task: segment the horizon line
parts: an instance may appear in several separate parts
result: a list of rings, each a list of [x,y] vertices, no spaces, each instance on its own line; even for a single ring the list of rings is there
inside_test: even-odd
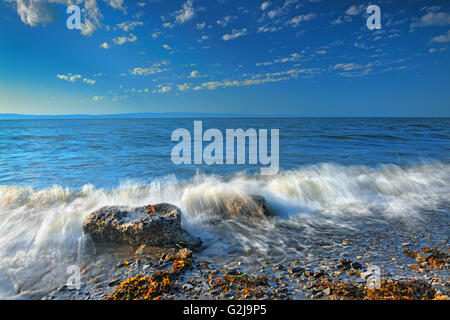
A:
[[[250,114],[228,113],[186,112],[138,112],[134,113],[123,113],[101,114],[31,114],[9,113],[0,113],[0,120],[40,120],[63,119],[70,119],[74,120],[79,119],[124,119],[167,118],[193,118],[197,117],[212,118],[295,118],[444,118],[450,118],[449,116],[409,116],[377,115],[303,115],[281,114]]]

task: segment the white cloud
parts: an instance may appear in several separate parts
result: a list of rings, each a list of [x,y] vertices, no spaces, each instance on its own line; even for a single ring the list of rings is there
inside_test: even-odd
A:
[[[334,70],[353,71],[361,68],[361,66],[354,63],[344,63],[346,64],[340,63],[342,64],[337,64],[333,66],[333,70]]]
[[[271,83],[283,81],[291,79],[295,79],[300,76],[309,77],[321,71],[313,68],[311,69],[294,69],[296,68],[285,71],[276,72],[270,73],[259,73],[249,77],[243,80],[231,80],[213,81],[205,82],[200,85],[193,88],[194,91],[202,90],[203,89],[214,90],[218,88],[235,87],[241,86],[258,85],[266,83]]]
[[[165,71],[162,69],[153,67],[147,68],[146,68],[137,67],[129,71],[131,75],[138,75],[142,76],[154,74],[159,73]]]
[[[57,78],[59,78],[59,79],[71,82],[75,82],[80,79],[82,79],[82,81],[90,85],[94,85],[96,82],[96,80],[89,79],[87,78],[83,78],[82,75],[78,74],[74,74],[68,73],[67,75],[61,74],[57,74]]]
[[[94,96],[93,95],[92,100],[96,102],[105,98],[104,96]]]
[[[193,6],[193,0],[187,0],[183,5],[182,9],[179,10],[174,13],[176,14],[175,21],[177,23],[182,24],[193,18],[194,18],[196,12]]]
[[[84,17],[84,21],[81,25],[81,33],[86,36],[90,36],[94,33],[97,28],[101,26],[101,20],[103,16],[98,7],[96,0],[86,0],[84,4],[84,8],[82,10],[82,16]]]
[[[112,39],[114,43],[118,45],[122,45],[126,43],[127,42],[134,42],[138,39],[137,38],[134,34],[130,33],[129,37],[124,36],[120,37],[117,37]]]
[[[18,0],[14,2],[16,2],[17,12],[20,18],[24,23],[29,25],[33,27],[40,24],[45,25],[54,21],[55,17],[55,10],[54,6],[50,5],[49,3],[37,0],[32,0],[28,1],[24,0]]]
[[[310,13],[306,15],[300,15],[290,19],[288,23],[292,26],[295,27],[296,27],[302,22],[310,21],[316,17],[316,14],[314,13]]]
[[[202,35],[200,39],[198,39],[198,43],[201,43],[209,39],[209,36],[205,35]]]
[[[106,42],[104,42],[99,46],[104,49],[109,49],[110,47],[108,43]]]
[[[83,77],[82,76],[78,74],[74,75],[73,76],[70,72],[68,75],[62,75],[58,74],[57,77],[60,79],[72,82],[74,82],[79,79]]]
[[[429,12],[422,17],[421,17],[420,21],[415,23],[411,24],[411,27],[415,28],[416,27],[439,26],[441,26],[450,25],[450,13],[442,12],[435,12],[431,11],[433,12]]]
[[[449,31],[445,34],[434,37],[431,40],[431,42],[438,43],[445,43],[450,42],[450,30],[447,30]]]
[[[202,23],[197,23],[196,25],[197,29],[201,30],[205,27],[206,23],[204,22]]]
[[[40,25],[45,25],[54,21],[57,14],[57,9],[56,5],[61,5],[68,6],[75,3],[79,3],[82,1],[66,0],[5,0],[8,2],[12,2],[16,4],[17,13],[22,21],[26,24],[33,27]],[[98,7],[96,0],[85,0],[82,12],[82,16],[84,19],[81,24],[81,33],[86,36],[89,36],[93,34],[97,28],[101,26],[102,14]],[[110,6],[116,9],[122,9],[123,0],[105,0]]]
[[[162,32],[155,32],[153,33],[152,33],[151,37],[154,39],[158,38],[161,33]]]
[[[169,86],[161,86],[159,90],[157,91],[161,93],[165,93],[171,91],[172,88]]]
[[[217,20],[216,23],[221,26],[224,27],[225,27],[234,20],[238,18],[235,16],[226,16],[221,20]]]
[[[124,0],[103,0],[106,2],[113,8],[116,9],[121,9],[122,11],[123,7],[123,4]]]
[[[362,5],[358,7],[359,6],[354,5],[350,7],[346,10],[345,14],[346,13],[347,15],[356,16],[354,15],[359,15],[362,11],[363,8]]]
[[[81,33],[86,36],[90,36],[94,33],[97,28],[95,24],[89,20],[86,19],[84,23],[81,24]]]
[[[243,36],[247,34],[247,29],[245,28],[238,30],[237,29],[233,29],[231,34],[227,34],[223,35],[222,39],[225,41],[232,40],[233,40],[239,37]]]
[[[360,65],[352,62],[348,63],[343,63],[335,64],[334,66],[330,66],[330,69],[333,70],[340,72],[340,75],[346,77],[361,77],[370,74],[373,70],[374,63],[369,63],[366,65]]]
[[[117,27],[125,32],[128,32],[133,30],[138,26],[142,26],[143,24],[143,22],[137,21],[127,21],[116,25],[116,27]]]
[[[263,11],[267,9],[271,4],[269,1],[266,1],[262,3],[260,7]]]
[[[266,77],[268,78],[258,79],[235,80],[213,81],[202,83],[201,88],[204,88],[210,90],[214,90],[218,88],[235,87],[240,86],[257,85],[270,82],[277,82],[289,79],[287,78],[276,78]],[[195,90],[200,90],[200,88],[196,86]]]
[[[301,55],[297,53],[293,53],[288,56],[289,57],[279,58],[272,61],[263,62],[259,63],[256,63],[256,66],[268,66],[280,63],[283,63],[297,61],[301,56]]]
[[[275,8],[264,13],[264,16],[268,16],[271,20],[272,19],[279,16],[283,16],[287,14],[290,14],[293,10],[297,9],[302,5],[298,3],[298,0],[285,0],[282,6]],[[263,8],[262,4],[261,6],[261,10]],[[266,10],[268,6],[265,6]]]
[[[189,90],[190,86],[190,84],[186,83],[182,84],[177,85],[179,91],[185,91]]]
[[[266,14],[272,19],[276,16],[281,14],[282,11],[279,9],[275,10],[271,10]]]
[[[162,47],[167,50],[171,50],[172,49],[169,45],[165,44],[163,44]]]
[[[257,32],[260,33],[272,32],[276,32],[282,29],[281,27],[271,26],[261,26],[259,27]]]
[[[199,73],[197,70],[194,70],[190,73],[189,78],[195,78],[199,77],[200,74]]]
[[[84,78],[83,81],[84,82],[90,85],[94,85],[96,82],[96,80],[88,79],[89,78]]]

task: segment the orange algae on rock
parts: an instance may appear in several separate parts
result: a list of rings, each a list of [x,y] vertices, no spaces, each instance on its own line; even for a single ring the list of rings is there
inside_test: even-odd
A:
[[[170,291],[172,283],[170,279],[170,275],[166,272],[157,272],[149,277],[138,274],[129,278],[118,286],[113,294],[108,297],[109,300],[144,300],[157,299],[162,293],[166,293]]]
[[[178,251],[176,255],[169,255],[165,258],[168,260],[173,260],[173,264],[172,271],[156,271],[150,276],[145,276],[140,274],[130,277],[115,288],[115,292],[107,298],[110,300],[158,300],[163,298],[162,295],[169,292],[174,289],[173,285],[179,273],[183,271],[192,264],[192,252],[186,248]]]
[[[440,251],[436,248],[424,248],[420,251],[414,251],[407,249],[403,250],[403,253],[407,256],[416,259],[421,265],[439,269],[443,269],[450,260],[449,256],[445,253]]]
[[[256,298],[260,297],[264,294],[265,288],[263,287],[268,286],[268,279],[263,276],[254,277],[248,276],[244,274],[232,275],[227,274],[214,280],[212,273],[209,277],[210,281],[210,285],[213,289],[217,289],[222,291],[226,293],[234,293],[238,299]]]
[[[362,284],[359,285],[347,282],[329,283],[326,282],[322,283],[322,288],[330,288],[331,293],[330,299],[336,299],[340,298],[362,300],[421,300],[444,299],[446,296],[439,295],[435,289],[428,283],[422,280],[418,280],[404,281],[392,279],[381,279],[379,288],[375,289],[369,288]]]

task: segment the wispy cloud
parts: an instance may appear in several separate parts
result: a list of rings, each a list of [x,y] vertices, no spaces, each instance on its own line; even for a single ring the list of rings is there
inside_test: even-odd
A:
[[[128,42],[134,42],[138,39],[137,38],[134,34],[130,33],[130,35],[128,37],[124,36],[117,37],[112,39],[113,42],[118,45],[122,45]]]
[[[110,46],[107,42],[103,42],[100,46],[101,48],[105,49],[105,50],[110,48]]]
[[[271,4],[269,1],[266,1],[262,3],[260,7],[263,11],[267,9]]]
[[[57,74],[56,77],[62,80],[68,81],[73,83],[80,79],[82,79],[83,82],[88,84],[90,85],[94,85],[96,82],[96,80],[94,80],[87,78],[83,78],[83,76],[79,74],[72,74],[70,73],[66,75],[62,74]]]
[[[120,29],[125,32],[128,32],[134,30],[136,27],[141,26],[145,23],[138,21],[125,21],[127,22],[123,22],[116,25],[116,27]]]
[[[181,9],[175,12],[175,22],[181,24],[182,24],[190,20],[195,17],[196,12],[195,8],[193,6],[193,0],[188,0],[183,4],[182,9]]]
[[[438,43],[446,43],[450,42],[450,30],[447,30],[449,31],[445,34],[434,37],[431,40],[431,42]]]
[[[297,61],[301,56],[301,55],[297,53],[293,53],[288,56],[289,57],[279,58],[272,61],[268,61],[264,62],[256,63],[256,66],[268,66],[280,63],[283,63]]]
[[[232,21],[237,19],[237,17],[235,16],[225,16],[225,17],[221,19],[216,21],[217,24],[223,27],[225,27],[232,22]]]
[[[58,74],[57,77],[60,79],[72,82],[74,82],[79,79],[83,77],[82,76],[78,74],[74,75],[73,76],[70,72],[68,75],[62,75]]]
[[[411,24],[411,28],[423,27],[434,26],[443,26],[450,25],[450,13],[444,12],[437,12],[431,11],[426,14],[420,18],[420,20]]]
[[[247,29],[245,28],[238,30],[237,29],[233,29],[231,34],[226,34],[222,36],[222,38],[224,41],[233,40],[239,37],[243,36],[247,34]]]
[[[196,78],[200,76],[200,74],[197,70],[193,70],[189,75],[189,78]]]
[[[291,18],[288,23],[292,26],[295,27],[297,27],[301,22],[305,22],[309,21],[313,19],[318,15],[314,13],[310,13],[306,15],[301,15]]]
[[[17,13],[22,21],[33,28],[39,25],[46,25],[55,21],[57,14],[57,5],[68,6],[74,4],[74,0],[7,0],[7,2],[14,2]],[[96,29],[102,26],[102,20],[103,16],[99,8],[96,0],[84,0],[84,8],[82,9],[83,19],[81,23],[81,35],[90,36],[96,31]],[[123,0],[105,0],[106,3],[113,8],[123,10]]]
[[[131,74],[137,76],[135,75],[143,76],[155,74],[160,73],[164,71],[164,69],[159,68],[155,67],[151,67],[145,68],[137,67],[129,71],[130,73]]]

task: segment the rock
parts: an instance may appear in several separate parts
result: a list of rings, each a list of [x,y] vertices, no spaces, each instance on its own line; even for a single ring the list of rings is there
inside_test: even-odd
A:
[[[119,282],[121,280],[119,279],[114,279],[108,282],[108,286],[113,286]]]
[[[228,270],[227,275],[239,275],[239,271],[237,269],[233,269],[229,271]]]
[[[174,205],[164,203],[151,206],[151,205],[132,209],[125,207],[111,206],[102,208],[90,214],[84,222],[83,227],[84,232],[90,235],[94,242],[106,242],[123,243],[138,246],[144,244],[151,246],[166,247],[172,247],[180,242],[184,243],[193,248],[200,247],[202,243],[201,239],[190,234],[181,227],[181,211]]]
[[[147,262],[151,262],[153,264],[158,264],[158,262],[163,261],[164,261],[166,256],[171,255],[175,255],[177,251],[177,249],[173,248],[168,248],[154,247],[146,245],[142,245],[135,251],[135,255],[138,257],[146,259]]]
[[[68,289],[67,285],[64,285],[60,286],[57,290],[57,292],[62,292],[68,290]]]
[[[406,247],[410,246],[410,243],[409,242],[405,242],[401,244],[402,247]]]
[[[341,259],[337,265],[336,266],[337,269],[341,269],[345,271],[347,270],[354,269],[361,269],[362,267],[362,265],[358,262],[354,262],[348,259]]]
[[[179,250],[176,254],[176,258],[179,260],[186,260],[191,258],[192,256],[192,251],[186,248]]]
[[[327,288],[322,291],[323,293],[323,294],[327,295],[331,295],[331,288]]]
[[[314,273],[314,278],[319,278],[327,275],[326,272],[323,271],[323,270],[319,270],[315,272]]]
[[[182,286],[184,290],[190,291],[194,288],[193,287],[191,284],[187,283]]]
[[[305,269],[301,267],[296,267],[292,268],[288,269],[288,270],[291,274],[295,274],[302,273],[306,270]]]
[[[276,287],[276,285],[277,285],[275,281],[270,280],[266,283],[271,287]]]
[[[281,264],[279,264],[275,266],[274,269],[279,270],[284,270],[284,266]]]
[[[238,196],[232,197],[225,201],[224,207],[226,214],[236,217],[261,217],[265,216],[268,217],[275,216],[274,212],[269,206],[266,202],[265,198],[261,196],[257,195],[251,195],[248,197]]]

